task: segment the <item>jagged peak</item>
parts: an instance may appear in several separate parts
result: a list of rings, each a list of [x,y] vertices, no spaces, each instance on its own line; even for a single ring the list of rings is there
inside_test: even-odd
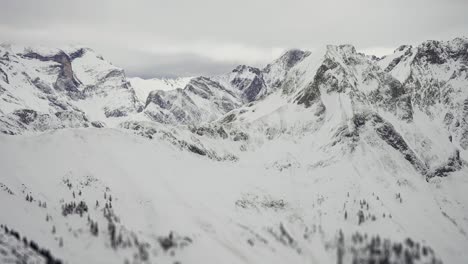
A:
[[[451,40],[444,41],[438,40],[429,40],[425,41],[418,46],[418,49],[423,50],[433,50],[441,52],[455,52],[464,51],[468,50],[468,38],[464,37],[458,37]]]
[[[343,52],[346,54],[354,54],[356,53],[356,49],[353,45],[349,44],[335,45],[330,45],[330,44],[326,46],[327,50],[327,52]]]
[[[297,64],[300,61],[311,54],[311,52],[309,51],[305,51],[298,49],[292,49],[288,50],[280,56],[281,57],[274,62],[276,62],[280,61],[284,63],[286,67],[286,68],[290,68]]]
[[[238,72],[241,73],[245,71],[248,71],[256,74],[260,74],[260,69],[258,69],[258,68],[246,65],[239,65],[231,71],[234,73]]]
[[[427,40],[420,44],[418,47],[421,50],[440,50],[445,46],[443,42],[438,40]]]
[[[403,45],[399,46],[396,50],[395,48],[394,53],[401,52],[405,50],[413,48],[412,47],[412,45]]]

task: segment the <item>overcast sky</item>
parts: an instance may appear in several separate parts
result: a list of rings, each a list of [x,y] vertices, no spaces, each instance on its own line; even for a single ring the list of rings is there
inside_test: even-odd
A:
[[[281,54],[285,49],[298,48],[312,50],[324,44],[353,44],[358,50],[382,55],[393,50],[401,44],[417,44],[428,39],[446,40],[459,36],[468,36],[468,0],[327,0],[321,1],[303,0],[155,0],[149,1],[87,0],[74,1],[60,0],[0,0],[0,42],[54,46],[70,44],[79,44],[91,47],[115,64],[124,68],[129,76],[151,77],[156,76],[185,76],[219,74],[228,71],[237,64],[246,64],[262,66]]]

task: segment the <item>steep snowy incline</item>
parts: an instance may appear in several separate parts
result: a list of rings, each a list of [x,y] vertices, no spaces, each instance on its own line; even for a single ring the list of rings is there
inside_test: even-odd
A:
[[[221,163],[182,152],[164,142],[147,139],[112,129],[67,129],[33,136],[0,136],[0,163],[2,170],[0,201],[2,208],[12,208],[0,217],[1,222],[9,228],[50,250],[54,256],[72,263],[90,262],[111,263],[128,261],[132,262],[239,263],[285,263],[336,263],[340,257],[346,264],[355,259],[385,258],[385,254],[370,253],[366,247],[382,250],[390,246],[387,258],[399,261],[410,258],[416,263],[429,263],[440,258],[448,263],[462,263],[467,256],[465,249],[467,245],[466,197],[463,192],[468,186],[465,170],[444,178],[431,179],[429,183],[393,149],[373,133],[363,132],[364,140],[358,142],[352,154],[341,151],[346,142],[340,142],[330,149],[323,149],[311,134],[294,143],[288,138],[279,138],[254,151],[246,152],[238,162]]]

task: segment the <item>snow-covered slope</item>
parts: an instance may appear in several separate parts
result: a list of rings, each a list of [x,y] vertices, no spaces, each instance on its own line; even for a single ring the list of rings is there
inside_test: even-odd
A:
[[[142,105],[121,71],[104,62],[87,49],[68,49],[25,52],[13,47],[3,47],[3,51],[20,55],[2,55],[0,67],[1,124],[3,133],[0,137],[0,207],[10,209],[0,216],[0,245],[6,253],[18,249],[19,254],[3,254],[10,259],[30,258],[44,261],[45,248],[53,261],[59,259],[69,263],[436,263],[465,263],[468,258],[468,196],[468,152],[465,144],[468,110],[468,81],[466,77],[468,41],[462,38],[446,42],[428,41],[417,47],[401,46],[393,54],[380,59],[359,53],[352,45],[327,46],[313,52],[292,50],[262,69],[242,65],[221,76],[192,78],[185,86],[176,89],[151,91]],[[36,72],[70,111],[63,113],[25,76],[21,71],[32,77]],[[106,115],[106,109],[122,109],[122,115]],[[49,115],[59,119],[52,127]],[[22,239],[36,243],[35,249]]]
[[[164,78],[158,78],[144,79],[137,77],[128,78],[128,79],[132,86],[135,90],[137,96],[141,102],[145,103],[148,96],[151,91],[157,90],[168,91],[173,90],[179,88],[184,88],[193,77]]]

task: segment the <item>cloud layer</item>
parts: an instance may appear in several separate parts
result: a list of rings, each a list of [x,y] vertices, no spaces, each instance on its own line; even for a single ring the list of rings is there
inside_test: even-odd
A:
[[[369,0],[348,1],[250,0],[225,1],[219,0],[187,0],[130,1],[104,0],[97,1],[29,0],[16,1],[0,0],[0,41],[57,46],[69,44],[80,44],[92,47],[114,63],[126,69],[129,75],[146,77],[157,76],[207,75],[225,72],[237,64],[264,65],[289,48],[300,48],[312,50],[322,45],[350,43],[363,50],[381,55],[401,44],[416,44],[427,39],[446,39],[468,35],[468,1],[462,0],[383,0],[379,1]]]

